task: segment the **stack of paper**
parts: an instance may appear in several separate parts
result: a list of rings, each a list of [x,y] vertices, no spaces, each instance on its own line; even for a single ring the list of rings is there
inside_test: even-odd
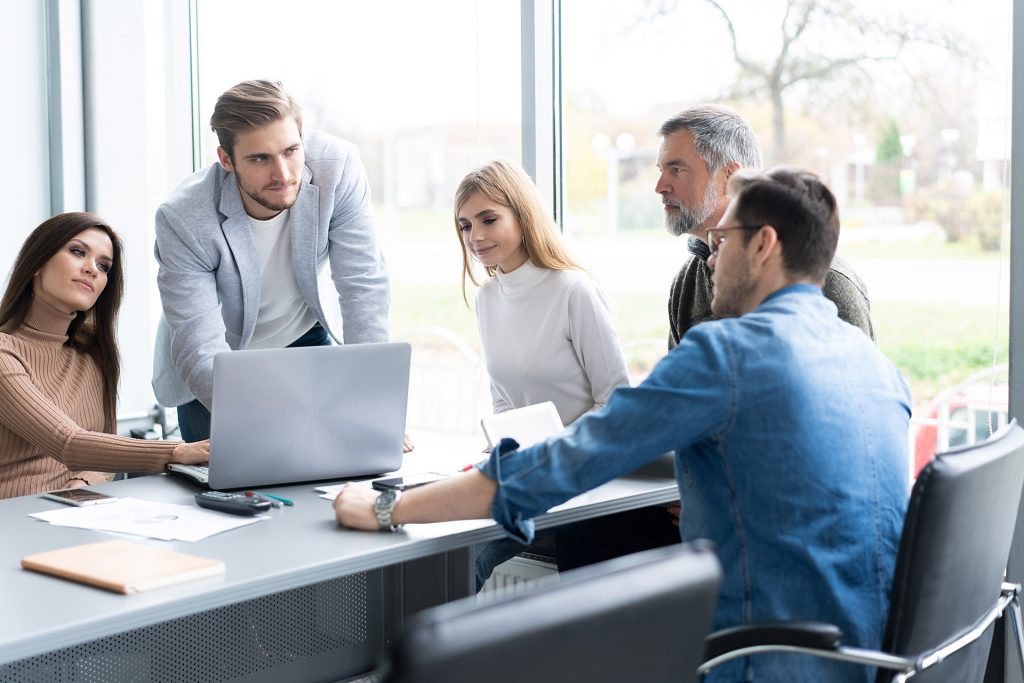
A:
[[[69,507],[29,515],[55,525],[121,533],[166,540],[197,541],[222,532],[268,519],[267,514],[248,517],[234,516],[190,506],[146,501],[132,498],[123,498],[111,503],[84,507]]]

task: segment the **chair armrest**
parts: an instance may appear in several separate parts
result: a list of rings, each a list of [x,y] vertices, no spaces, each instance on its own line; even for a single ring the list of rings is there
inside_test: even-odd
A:
[[[757,624],[743,625],[720,630],[707,637],[705,641],[705,660],[711,660],[725,653],[744,648],[756,646],[781,645],[823,650],[835,650],[839,647],[843,632],[835,625],[817,622],[765,622]]]

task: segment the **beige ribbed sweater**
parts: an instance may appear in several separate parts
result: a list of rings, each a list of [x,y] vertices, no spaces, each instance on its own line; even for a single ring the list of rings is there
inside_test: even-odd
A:
[[[133,439],[104,433],[103,388],[99,367],[91,356],[67,345],[67,329],[73,318],[36,300],[23,325],[12,334],[0,333],[0,499],[69,487],[73,478],[81,478],[91,483],[109,480],[110,476],[102,472],[141,471],[159,472],[169,462],[176,443]]]

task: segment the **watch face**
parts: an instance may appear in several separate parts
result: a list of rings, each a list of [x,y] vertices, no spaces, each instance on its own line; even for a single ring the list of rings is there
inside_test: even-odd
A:
[[[375,502],[375,507],[378,509],[384,509],[392,503],[396,496],[396,490],[388,490],[381,493],[377,498]]]
[[[396,490],[387,490],[379,494],[375,501],[374,508],[375,515],[381,530],[388,530],[393,531],[395,528],[391,521],[391,515],[400,493]]]

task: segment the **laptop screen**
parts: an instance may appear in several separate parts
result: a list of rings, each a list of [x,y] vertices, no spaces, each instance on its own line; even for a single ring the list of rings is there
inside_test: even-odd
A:
[[[381,343],[222,352],[215,357],[209,483],[212,488],[238,488],[369,475],[393,471],[401,467],[412,347],[405,343]]]

